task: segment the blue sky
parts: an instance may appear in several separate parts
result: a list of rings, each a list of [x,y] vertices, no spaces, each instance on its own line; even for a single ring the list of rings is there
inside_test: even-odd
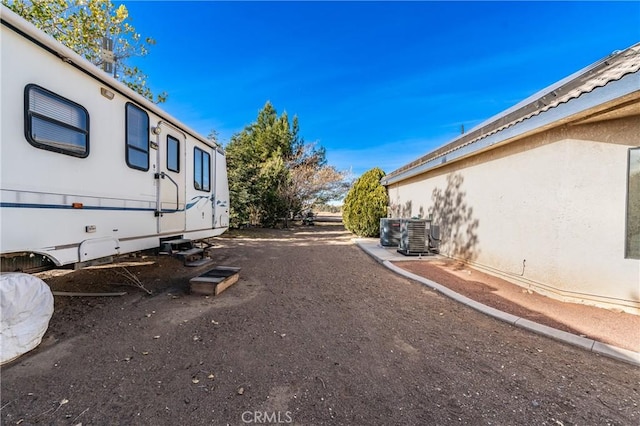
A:
[[[153,37],[157,42],[148,56],[134,62],[147,74],[150,87],[156,92],[167,91],[169,98],[162,108],[203,135],[216,128],[224,145],[232,135],[254,121],[264,103],[270,100],[279,113],[299,116],[301,137],[326,147],[329,164],[357,175],[375,166],[388,173],[457,137],[463,124],[467,130],[538,91],[614,52],[640,42],[640,2],[341,2],[303,2],[125,1],[134,27],[144,36]]]

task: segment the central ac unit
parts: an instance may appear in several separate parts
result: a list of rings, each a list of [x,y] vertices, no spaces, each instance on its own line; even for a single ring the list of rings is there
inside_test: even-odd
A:
[[[380,245],[384,247],[398,247],[400,240],[400,223],[402,219],[396,218],[380,218]]]
[[[440,235],[440,225],[434,225],[433,223],[429,223],[427,231],[428,247],[428,251],[431,253],[440,253],[440,244],[441,240]]]
[[[425,219],[401,219],[400,224],[400,239],[399,246],[397,251],[405,255],[416,255],[428,253],[428,237],[427,230],[429,221]]]

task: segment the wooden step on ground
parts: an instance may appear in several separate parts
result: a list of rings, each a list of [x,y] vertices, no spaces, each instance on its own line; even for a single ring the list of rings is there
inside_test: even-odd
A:
[[[190,287],[191,293],[206,295],[217,295],[238,281],[239,277],[239,272],[241,268],[224,266],[218,266],[196,277],[190,279]]]

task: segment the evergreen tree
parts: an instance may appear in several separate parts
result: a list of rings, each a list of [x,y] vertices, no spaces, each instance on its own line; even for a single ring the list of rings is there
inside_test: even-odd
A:
[[[231,226],[235,227],[244,224],[273,226],[279,217],[284,216],[286,209],[279,193],[281,187],[287,183],[287,171],[284,160],[291,152],[296,136],[286,113],[278,117],[277,112],[271,103],[267,102],[259,112],[256,121],[237,134],[233,135],[226,148],[231,202]]]
[[[237,134],[233,135],[226,148],[231,202],[231,226],[235,227],[247,224],[254,225],[273,226],[281,219],[287,220],[304,209],[310,209],[315,202],[324,202],[341,197],[346,190],[345,174],[326,164],[325,149],[306,142],[299,135],[299,124],[296,115],[291,122],[286,112],[279,116],[271,103],[267,102],[259,112],[256,121]]]
[[[384,171],[376,167],[364,173],[361,177],[357,179],[344,200],[343,209],[343,223],[348,230],[359,236],[366,237],[375,237],[379,236],[379,228],[380,218],[386,217],[388,199],[388,195],[385,187],[380,184],[380,181],[385,175]]]

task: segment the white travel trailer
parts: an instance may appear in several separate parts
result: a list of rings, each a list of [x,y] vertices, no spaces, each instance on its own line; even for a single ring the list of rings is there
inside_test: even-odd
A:
[[[147,100],[3,6],[1,12],[1,112],[0,247],[2,257],[24,254],[50,259],[55,265],[86,265],[97,259],[158,247],[166,240],[178,239],[199,240],[219,235],[228,230],[229,196],[225,155],[220,147],[190,129]]]

